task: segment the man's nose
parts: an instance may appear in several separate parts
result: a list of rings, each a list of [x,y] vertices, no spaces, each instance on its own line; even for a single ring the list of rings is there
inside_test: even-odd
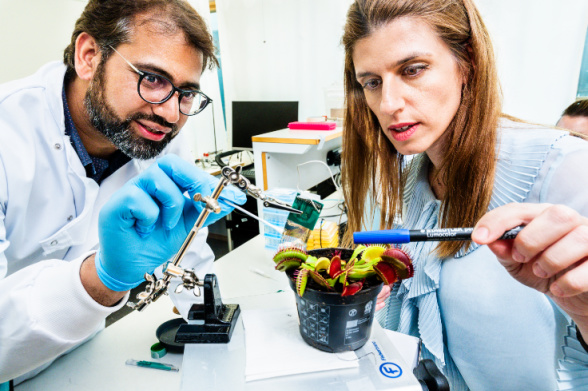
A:
[[[153,109],[154,113],[160,116],[170,123],[176,123],[179,121],[180,117],[178,92],[176,91],[168,100],[162,103],[154,105]]]
[[[401,110],[405,107],[405,101],[404,92],[401,84],[395,80],[391,79],[387,80],[384,80],[382,86],[382,94],[380,104],[380,111],[386,114],[392,115]]]

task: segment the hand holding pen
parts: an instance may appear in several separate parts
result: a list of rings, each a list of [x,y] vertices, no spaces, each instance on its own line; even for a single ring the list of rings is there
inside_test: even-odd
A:
[[[413,230],[403,229],[399,229],[359,232],[354,232],[353,237],[355,244],[378,244],[382,243],[399,244],[420,241],[439,241],[462,240],[471,240],[471,235],[475,228],[447,228],[445,229]],[[391,289],[390,286],[384,286],[378,295],[376,305],[376,312],[385,306],[385,301],[390,294]],[[502,233],[500,239],[514,239],[522,229],[522,226],[518,226]]]
[[[582,334],[588,336],[588,219],[572,209],[563,205],[512,203],[495,209],[483,216],[474,228],[443,229],[433,230],[392,230],[354,233],[355,243],[406,243],[413,241],[470,240],[485,245],[495,254],[502,265],[517,281],[550,296],[557,305],[573,318]]]
[[[574,320],[583,336],[588,336],[588,219],[572,209],[561,205],[539,204],[509,204],[493,210],[482,217],[472,233],[472,239],[478,244],[487,244],[490,250],[494,252],[505,269],[518,281],[550,296],[554,302]],[[497,240],[505,229],[520,224],[525,224],[525,228],[518,234],[515,240]]]
[[[538,204],[509,204],[492,211],[483,216],[472,233],[472,240],[480,244],[486,244],[494,252],[511,275],[524,284],[556,297],[570,297],[584,293],[588,295],[588,265],[584,262],[588,254],[588,219],[570,208],[560,205]],[[514,241],[499,241],[500,234],[506,227],[522,223],[527,224]]]

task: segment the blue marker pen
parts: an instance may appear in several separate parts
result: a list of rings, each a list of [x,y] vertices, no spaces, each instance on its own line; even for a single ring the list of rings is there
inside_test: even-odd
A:
[[[353,236],[355,244],[374,244],[389,243],[396,244],[413,242],[418,241],[460,241],[471,240],[471,234],[474,228],[445,228],[441,229],[418,230],[398,229],[360,232],[354,232]],[[505,232],[499,239],[514,239],[524,226],[518,226]]]

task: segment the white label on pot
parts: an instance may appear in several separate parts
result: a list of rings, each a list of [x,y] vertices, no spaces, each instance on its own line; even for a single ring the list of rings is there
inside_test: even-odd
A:
[[[371,301],[367,303],[364,309],[364,315],[366,315],[370,313],[372,309],[373,305],[373,302]]]
[[[302,332],[309,338],[320,343],[327,344],[329,343],[329,333],[330,311],[329,307],[324,307],[319,304],[301,300],[299,307],[299,313],[301,317],[300,319]]]
[[[347,321],[347,325],[346,328],[350,328],[357,327],[358,322],[357,320],[353,320],[351,321]]]

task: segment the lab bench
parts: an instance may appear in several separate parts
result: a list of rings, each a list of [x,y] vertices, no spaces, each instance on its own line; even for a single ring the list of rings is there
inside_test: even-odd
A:
[[[140,312],[132,312],[105,329],[92,339],[70,353],[59,358],[46,370],[37,376],[15,387],[15,391],[41,390],[142,390],[160,389],[171,390],[220,390],[228,384],[234,389],[254,389],[258,386],[274,384],[270,382],[245,383],[243,370],[245,363],[244,356],[245,348],[242,315],[238,319],[230,344],[189,344],[186,348],[186,355],[170,352],[158,360],[151,359],[150,347],[157,341],[156,330],[163,323],[178,317],[172,312],[173,304],[168,296],[164,296]],[[295,298],[284,273],[274,270],[273,252],[264,248],[264,235],[258,235],[238,248],[217,260],[214,265],[223,304],[240,304],[241,311],[281,309],[295,306]],[[158,361],[171,364],[180,367],[179,373],[126,365],[128,359]],[[325,205],[327,210],[340,202],[340,194],[336,193],[329,196]],[[184,365],[187,357],[191,358],[189,369]],[[323,384],[317,384],[317,390],[325,388]],[[195,358],[199,364],[194,366]]]
[[[188,345],[186,352],[190,351],[192,355],[196,352],[201,361],[200,365],[188,368],[184,365],[184,356],[179,353],[168,353],[159,360],[150,358],[150,348],[157,340],[154,332],[163,323],[175,317],[171,310],[173,306],[168,296],[164,296],[141,312],[133,312],[104,330],[94,338],[68,354],[59,358],[46,370],[37,376],[15,387],[16,391],[40,390],[49,391],[77,390],[92,391],[113,390],[138,391],[159,389],[166,390],[226,390],[219,385],[233,384],[236,388],[228,389],[256,389],[255,384],[247,383],[249,388],[245,387],[244,374],[244,334],[240,317],[230,344],[198,344]],[[262,309],[267,310],[294,306],[294,292],[290,289],[285,274],[275,270],[271,252],[264,249],[263,235],[259,235],[215,262],[215,272],[217,276],[222,300],[226,304],[239,304],[242,310]],[[178,373],[126,365],[127,359],[157,361],[172,364],[180,368]],[[316,390],[324,390],[324,384],[316,383]],[[307,375],[300,375],[300,381]]]

